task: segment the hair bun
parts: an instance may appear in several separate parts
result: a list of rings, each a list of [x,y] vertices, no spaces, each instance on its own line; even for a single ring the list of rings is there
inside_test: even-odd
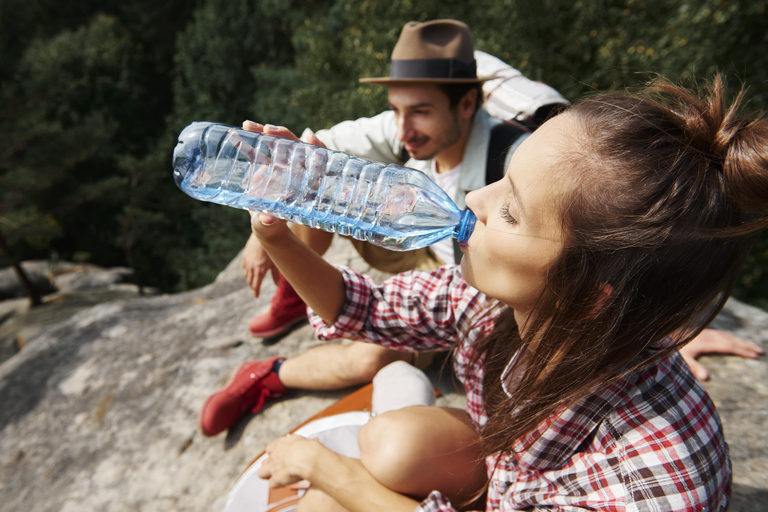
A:
[[[768,208],[768,122],[761,116],[750,118],[739,113],[745,92],[743,88],[729,105],[726,95],[726,87],[722,76],[718,74],[708,85],[703,98],[689,97],[679,98],[689,106],[684,115],[684,122],[694,147],[703,152],[711,159],[712,172],[721,172],[729,194],[737,209],[752,212],[765,212]]]
[[[723,173],[729,190],[741,208],[754,212],[765,212],[768,208],[768,124],[764,118],[757,121],[746,122],[731,139],[728,145],[723,165]]]

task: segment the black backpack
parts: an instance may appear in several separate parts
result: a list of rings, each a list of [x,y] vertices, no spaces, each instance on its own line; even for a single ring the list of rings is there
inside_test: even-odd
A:
[[[491,130],[487,156],[486,175],[486,184],[494,183],[504,177],[506,171],[504,167],[508,150],[522,135],[530,133],[552,116],[564,109],[567,105],[560,103],[545,105],[536,110],[536,114],[528,120],[523,122],[511,120],[505,120]]]

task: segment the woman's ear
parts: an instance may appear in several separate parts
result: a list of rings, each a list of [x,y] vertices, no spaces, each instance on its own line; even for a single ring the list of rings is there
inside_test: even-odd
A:
[[[603,307],[614,292],[614,288],[609,284],[605,283],[602,288],[600,292],[600,296],[598,300],[598,307]]]
[[[589,318],[593,318],[597,317],[600,312],[608,303],[610,298],[614,291],[613,287],[610,284],[606,283],[600,289],[598,297],[594,306],[588,316]]]

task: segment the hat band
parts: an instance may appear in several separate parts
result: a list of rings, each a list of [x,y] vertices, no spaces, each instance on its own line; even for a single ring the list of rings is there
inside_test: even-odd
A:
[[[390,79],[477,79],[476,61],[467,62],[454,59],[410,59],[408,60],[392,60],[390,71]]]

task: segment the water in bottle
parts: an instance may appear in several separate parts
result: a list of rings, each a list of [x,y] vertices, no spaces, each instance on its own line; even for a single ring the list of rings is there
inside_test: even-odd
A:
[[[349,236],[394,250],[404,251],[424,247],[452,236],[463,242],[467,241],[474,227],[475,215],[469,210],[461,211],[442,189],[422,172],[401,166],[376,163],[341,152],[287,139],[244,130],[216,123],[194,122],[181,132],[173,156],[173,172],[176,183],[187,194],[197,199],[270,214],[292,222]]]

